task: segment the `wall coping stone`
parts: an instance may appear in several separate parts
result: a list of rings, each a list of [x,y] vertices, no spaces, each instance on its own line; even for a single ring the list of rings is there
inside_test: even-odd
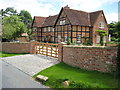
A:
[[[118,47],[116,46],[83,46],[71,45],[63,45],[63,47],[74,48],[88,48],[101,49],[118,49]]]

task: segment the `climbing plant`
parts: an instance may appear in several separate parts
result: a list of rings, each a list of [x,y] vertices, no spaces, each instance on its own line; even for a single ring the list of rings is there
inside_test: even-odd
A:
[[[102,47],[104,44],[104,36],[108,35],[107,34],[106,31],[102,30],[97,30],[95,31],[99,32],[100,38],[100,43]]]

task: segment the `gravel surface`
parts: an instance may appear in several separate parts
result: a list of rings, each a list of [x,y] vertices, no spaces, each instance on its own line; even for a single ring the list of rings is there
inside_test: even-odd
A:
[[[49,67],[58,63],[59,63],[57,59],[56,58],[48,57],[44,55],[29,54],[25,54],[27,55],[22,55],[16,56],[6,57],[2,58],[2,60],[16,67],[26,73],[30,75],[31,76],[32,76],[40,71]]]

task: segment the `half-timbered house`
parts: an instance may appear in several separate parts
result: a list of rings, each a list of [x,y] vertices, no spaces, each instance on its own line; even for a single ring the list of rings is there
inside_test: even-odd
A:
[[[88,12],[77,10],[71,9],[67,6],[62,8],[58,15],[46,17],[37,17],[35,16],[33,21],[32,28],[34,36],[34,39],[38,41],[45,42],[57,43],[60,42],[67,42],[68,37],[70,38],[71,42],[82,43],[87,39],[87,40],[91,40],[93,44],[99,43],[100,41],[100,37],[98,32],[95,31],[98,30],[103,30],[107,32],[108,33],[107,21],[106,20],[103,10],[92,12]],[[108,39],[108,36],[105,36],[104,39],[105,43]]]

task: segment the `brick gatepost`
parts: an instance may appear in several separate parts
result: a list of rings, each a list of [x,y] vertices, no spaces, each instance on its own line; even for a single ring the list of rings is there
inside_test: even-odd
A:
[[[58,61],[61,61],[59,62],[63,61],[63,45],[68,45],[66,43],[62,42],[61,41],[58,45]]]

